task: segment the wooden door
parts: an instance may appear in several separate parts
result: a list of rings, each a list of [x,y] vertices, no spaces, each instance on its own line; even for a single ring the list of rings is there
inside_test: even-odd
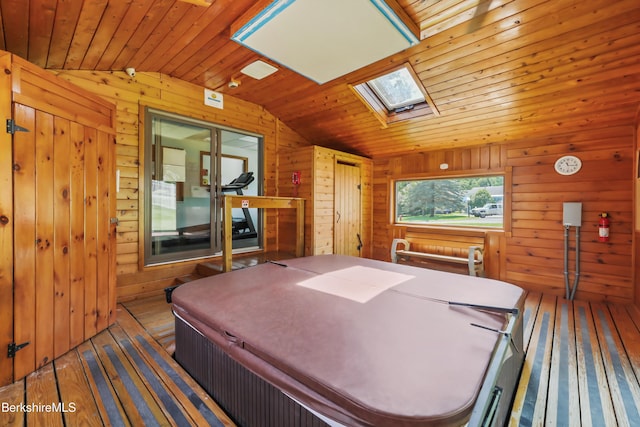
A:
[[[361,246],[361,188],[360,169],[359,165],[350,164],[338,161],[335,165],[335,191],[334,236],[334,253],[345,255],[360,256]]]
[[[0,386],[12,383],[13,367],[12,359],[7,357],[7,345],[13,341],[13,301],[12,297],[13,289],[13,209],[12,136],[5,132],[0,132]],[[3,71],[0,75],[0,118],[5,119],[11,117],[12,112],[10,97],[3,94],[11,94],[12,82],[12,75]],[[5,52],[0,51],[0,68],[4,70],[11,70],[11,55]]]
[[[115,216],[115,142],[113,126],[114,106],[24,61],[14,57],[12,61],[12,114],[14,123],[27,131],[15,131],[7,156],[11,158],[12,185],[1,190],[11,195],[12,244],[8,245],[3,232],[0,246],[9,246],[13,254],[12,272],[13,304],[1,303],[0,308],[10,307],[12,314],[8,325],[2,324],[2,345],[23,347],[11,355],[6,346],[0,349],[1,385],[20,379],[98,333],[115,321],[115,225],[110,219]]]
[[[17,133],[14,137],[14,308],[14,339],[16,344],[31,343],[14,354],[14,378],[18,379],[56,358],[107,327],[113,321],[115,312],[115,293],[111,253],[113,240],[110,220],[112,216],[110,197],[112,186],[112,138],[108,133],[20,104],[14,104],[15,121],[31,131]]]

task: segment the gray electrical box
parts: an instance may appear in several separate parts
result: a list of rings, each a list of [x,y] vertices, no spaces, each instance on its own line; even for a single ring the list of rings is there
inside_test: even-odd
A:
[[[563,202],[563,226],[574,226],[581,227],[582,202]]]

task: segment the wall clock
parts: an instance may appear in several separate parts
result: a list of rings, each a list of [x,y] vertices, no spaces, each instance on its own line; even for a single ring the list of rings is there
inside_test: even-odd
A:
[[[581,160],[577,157],[572,155],[567,155],[562,157],[561,157],[556,161],[554,166],[557,173],[564,175],[572,175],[578,172],[581,168],[582,164]]]

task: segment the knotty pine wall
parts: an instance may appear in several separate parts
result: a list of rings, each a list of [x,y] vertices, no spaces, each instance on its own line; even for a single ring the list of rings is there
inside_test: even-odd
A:
[[[634,222],[635,226],[634,234],[635,240],[635,250],[633,263],[634,269],[634,284],[640,276],[640,248],[638,244],[640,237],[640,210],[638,206],[640,202],[640,107],[636,110],[635,125],[635,154],[634,185],[635,197],[634,201],[635,213],[635,218]],[[636,305],[640,305],[640,286],[634,286],[635,290],[634,301]]]
[[[564,228],[562,224],[562,202],[582,202],[583,206],[581,231],[580,278],[576,299],[630,302],[634,301],[633,240],[634,158],[635,134],[633,125],[585,130],[578,133],[553,135],[545,138],[517,141],[502,145],[436,151],[393,157],[374,159],[374,259],[390,260],[389,249],[392,238],[397,235],[398,227],[391,224],[390,201],[391,181],[396,178],[450,175],[484,172],[507,172],[505,211],[510,210],[510,218],[505,213],[505,231],[497,234],[501,241],[495,254],[500,260],[491,260],[493,265],[500,265],[494,277],[519,285],[528,290],[560,295],[564,295]],[[561,176],[554,172],[553,163],[561,156],[570,153],[576,155],[583,160],[583,168],[574,176]],[[608,212],[611,217],[611,240],[607,243],[598,242],[597,222],[600,212]],[[445,161],[451,166],[445,175],[440,171],[439,165]],[[575,262],[572,254],[569,271],[572,285]],[[573,229],[570,236],[571,248],[576,247]]]
[[[175,277],[191,273],[198,261],[190,261],[160,266],[142,267],[142,249],[143,231],[142,214],[143,198],[142,131],[141,120],[146,106],[208,121],[216,124],[257,133],[264,136],[264,195],[277,196],[277,152],[309,144],[262,107],[225,95],[223,110],[205,106],[202,87],[156,73],[137,73],[133,80],[123,72],[58,71],[57,75],[114,103],[117,107],[116,123],[117,129],[117,167],[120,171],[120,190],[117,196],[117,215],[119,222],[117,237],[117,288],[120,301],[157,293],[173,283]],[[265,246],[267,250],[276,250],[278,245],[277,210],[268,210],[265,220]]]
[[[394,178],[413,176],[440,176],[439,164],[445,162],[450,165],[449,174],[512,171],[512,182],[510,195],[512,214],[505,232],[492,234],[490,241],[498,260],[490,259],[494,276],[532,290],[564,295],[562,201],[582,201],[583,210],[581,279],[576,297],[582,299],[622,301],[633,301],[633,205],[635,128],[631,126],[592,129],[583,132],[474,148],[445,150],[374,159],[373,186],[373,258],[388,260],[391,240],[397,231],[390,223],[390,181]],[[146,105],[265,135],[265,195],[278,195],[278,152],[310,144],[261,107],[225,95],[225,110],[215,110],[202,105],[202,88],[164,75],[139,73],[133,81],[123,72],[64,71],[56,74],[115,103],[117,107],[117,167],[122,174],[118,196],[118,295],[121,300],[156,292],[171,282],[173,277],[192,272],[194,262],[177,263],[167,267],[142,268],[140,264],[141,212],[140,176],[139,115],[142,107]],[[583,170],[571,177],[558,176],[553,170],[553,162],[567,152],[576,154],[583,159]],[[612,216],[611,240],[608,244],[597,242],[597,213],[608,211]],[[276,248],[278,241],[276,213],[271,213],[267,218],[267,248]]]
[[[281,150],[279,157],[279,195],[286,197],[300,197],[305,199],[305,255],[334,254],[335,191],[335,168],[338,161],[359,165],[361,178],[361,235],[363,246],[361,250],[361,257],[371,258],[372,198],[372,164],[370,159],[319,146],[310,146],[302,149]],[[295,226],[295,217],[293,213],[283,212],[280,216],[280,250],[293,252],[294,242],[290,230]],[[294,185],[291,178],[294,171],[301,171],[301,185]]]

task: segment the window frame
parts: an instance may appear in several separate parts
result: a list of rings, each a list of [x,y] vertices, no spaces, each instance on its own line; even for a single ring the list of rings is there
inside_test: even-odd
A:
[[[376,94],[379,101],[383,103],[388,112],[397,112],[408,107],[412,108],[426,102],[423,88],[421,88],[422,85],[417,82],[415,76],[411,73],[407,67],[401,67],[391,72],[384,74],[366,81],[367,86]],[[382,79],[402,71],[406,71],[407,79],[402,79],[413,84],[413,88],[417,90],[419,98],[406,99],[393,105],[390,104],[384,93],[387,87],[381,83]]]
[[[427,228],[450,228],[466,230],[481,230],[487,232],[509,232],[511,229],[511,213],[509,208],[511,203],[510,191],[506,190],[511,187],[511,171],[509,167],[504,169],[488,171],[486,169],[480,170],[473,170],[460,173],[445,174],[441,172],[439,173],[432,173],[404,175],[389,178],[388,183],[389,199],[390,203],[389,208],[389,222],[391,226],[398,227]],[[486,227],[475,225],[469,225],[449,223],[429,223],[407,222],[399,222],[397,212],[397,183],[404,181],[437,180],[459,179],[472,178],[481,178],[484,177],[502,177],[503,181],[502,203],[503,211],[502,227]]]
[[[404,63],[400,65],[369,77],[349,86],[354,93],[374,115],[381,123],[385,128],[394,123],[407,120],[414,118],[428,116],[439,116],[440,113],[417,74],[409,63]],[[385,104],[374,90],[370,87],[369,82],[383,76],[396,72],[401,69],[406,69],[423,95],[425,101],[415,104],[409,109],[403,109],[389,110]]]

